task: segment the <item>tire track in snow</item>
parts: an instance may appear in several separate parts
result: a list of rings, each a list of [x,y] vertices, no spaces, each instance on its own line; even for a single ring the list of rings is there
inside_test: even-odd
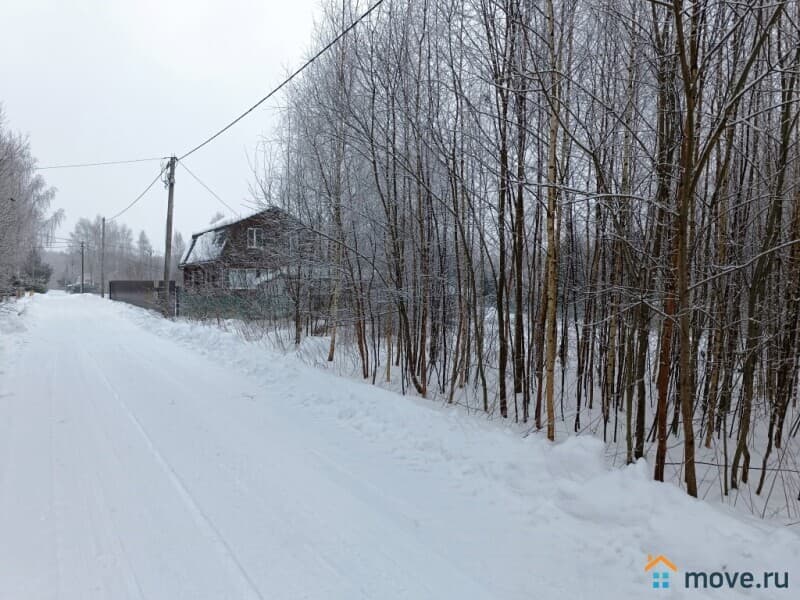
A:
[[[419,527],[419,520],[408,515],[415,511],[414,507],[392,496],[346,467],[347,462],[334,460],[323,452],[302,444],[290,436],[281,437],[281,447],[293,448],[292,453],[304,456],[304,461],[317,466],[328,475],[326,481],[369,506],[391,507],[391,513],[394,523],[402,523],[401,528],[404,533]],[[335,577],[340,583],[348,588],[352,598],[373,598],[375,594],[349,580],[336,563],[336,555],[329,555],[319,550],[315,539],[305,536],[303,548],[310,558]],[[242,419],[242,413],[230,406],[223,412],[215,414],[213,423],[224,424],[224,429],[237,439],[244,454],[257,457],[260,447],[252,444],[252,431],[244,425],[253,423]],[[474,578],[472,573],[451,562],[444,551],[426,546],[426,551],[432,559],[439,560],[460,576],[470,581],[471,588],[482,591],[482,598],[488,598],[492,595]],[[403,577],[397,573],[414,573],[380,544],[375,544],[368,555],[381,554],[383,563],[392,565],[381,578],[397,581]],[[159,380],[170,380],[180,387],[185,381],[172,370],[172,365],[148,355],[148,371],[157,375]],[[359,546],[348,545],[347,537],[328,530],[327,535],[337,537],[336,546],[340,548],[348,547],[348,553],[359,556],[359,562],[370,560]],[[293,513],[301,522],[313,512],[303,498],[298,497],[293,500]],[[244,492],[254,495],[260,493],[246,481],[236,478],[232,484]],[[425,597],[437,597],[437,591],[424,581],[420,580],[415,582],[416,587],[425,587]],[[291,422],[287,416],[269,413],[270,422],[285,424]],[[205,409],[199,410],[199,405],[192,405],[196,411],[191,413],[190,419],[207,413]],[[217,467],[230,474],[235,474],[226,463],[217,463]],[[283,426],[276,429],[266,429],[274,435],[283,435]],[[405,542],[409,550],[412,546],[414,536],[412,532]],[[297,477],[297,472],[286,476]],[[267,392],[265,388],[260,388],[261,393]],[[292,528],[296,532],[301,528]]]
[[[405,550],[411,553],[416,541],[414,530],[420,526],[420,520],[411,515],[418,513],[417,507],[392,496],[346,467],[348,460],[333,460],[326,452],[335,448],[326,446],[325,452],[298,443],[296,438],[288,436],[280,444],[282,448],[294,448],[292,453],[305,457],[304,461],[319,467],[326,476],[326,481],[366,505],[389,508],[393,523],[400,526],[401,535],[386,529],[387,537],[404,540]],[[375,543],[367,555],[360,546],[348,542],[349,536],[337,533],[328,528],[325,535],[338,538],[335,546],[340,549],[333,555],[320,551],[316,540],[303,544],[303,548],[310,558],[348,587],[355,598],[373,598],[374,593],[348,580],[337,560],[343,553],[359,556],[357,562],[373,562],[374,555],[381,555],[386,572],[376,579],[390,579],[399,587],[403,572],[413,579],[416,569],[399,560],[379,542]],[[256,456],[264,449],[260,446],[247,443],[258,439],[251,437],[254,413],[248,412],[250,419],[243,419],[245,414],[237,403],[227,404],[224,411],[215,413],[219,406],[193,397],[192,410],[186,415],[198,425],[205,422],[203,415],[214,415],[210,423],[224,430],[238,441],[237,446],[245,455]],[[468,588],[478,597],[491,599],[492,595],[474,576],[470,569],[453,562],[442,547],[426,545],[424,549],[429,560],[439,561],[452,571],[451,578],[469,580]],[[167,357],[154,352],[136,360],[145,359],[148,372],[159,381],[171,381],[180,389],[185,383],[187,377],[179,377]],[[301,496],[291,500],[293,509],[291,518],[297,518],[301,524],[315,517]],[[270,410],[269,422],[275,426],[265,428],[272,436],[284,434],[283,429],[278,423],[287,424],[293,422],[289,415],[281,411],[279,416]],[[441,597],[441,590],[437,590],[422,578],[415,578],[416,596],[430,598]],[[280,386],[272,386],[257,377],[257,393],[265,394],[269,391],[287,392]],[[248,481],[237,478],[231,483],[238,489],[253,496],[257,492]],[[207,361],[211,357],[170,338],[169,342],[178,343],[185,352],[193,353]],[[221,462],[215,466],[230,475],[236,474],[227,463]],[[252,374],[229,365],[240,378],[250,378]],[[137,328],[150,335],[156,334],[136,322]],[[120,345],[119,349],[134,356],[128,347]],[[155,335],[162,344],[166,342],[164,335]],[[296,533],[303,527],[296,527],[289,521],[292,530]],[[406,596],[410,593],[404,589],[395,593]],[[286,473],[294,481],[299,473]],[[186,410],[184,403],[177,402],[179,409]],[[426,522],[434,517],[426,515],[421,522]],[[344,458],[336,447],[338,459]],[[294,399],[293,393],[284,398]],[[306,536],[302,540],[312,540]],[[248,444],[253,448],[247,451]]]
[[[61,418],[56,420],[58,413],[55,402],[58,397],[56,386],[57,372],[69,373],[67,381],[60,382],[64,389],[88,390],[91,386],[84,368],[87,364],[86,353],[79,345],[75,354],[65,350],[54,352],[55,357],[52,364],[52,376],[48,382],[48,393],[51,400],[53,422],[63,426],[55,428],[63,438],[56,437],[58,452],[53,451],[53,456],[64,460],[59,464],[59,471],[71,487],[82,490],[83,512],[79,518],[85,519],[86,534],[91,537],[92,544],[83,566],[87,567],[99,561],[97,549],[107,546],[116,563],[122,570],[115,575],[115,581],[120,583],[125,592],[124,598],[146,600],[146,596],[123,539],[110,512],[111,506],[98,470],[84,468],[92,464],[93,456],[100,455],[108,448],[119,461],[119,457],[107,433],[101,430],[95,417],[98,411],[91,394],[76,394],[64,399]],[[102,588],[94,587],[93,592],[103,591],[103,598],[123,598],[115,591],[110,597],[106,579],[102,579],[102,568],[98,574],[102,581]],[[81,329],[70,322],[57,325],[70,331],[66,339],[75,339],[81,335]],[[63,576],[60,559],[58,572],[60,579],[74,585],[76,576],[87,572],[82,569],[74,570],[71,575]],[[56,542],[58,548],[64,555],[62,537],[59,533]],[[63,359],[66,355],[75,363],[64,369]],[[60,580],[56,591],[60,599],[65,592]],[[75,438],[70,430],[81,430],[83,435]],[[71,471],[64,475],[64,467],[73,467]],[[62,481],[59,487],[63,494],[65,487]],[[77,504],[71,507],[73,511],[79,508]]]
[[[352,600],[361,599],[366,600],[372,597],[355,585],[324,553],[319,551],[313,539],[305,538],[304,548],[315,561],[338,580],[342,586],[347,587]],[[158,373],[158,379],[168,379],[179,387],[184,382],[174,374],[164,362],[154,361],[148,363],[148,368],[153,369],[152,373]],[[250,431],[242,427],[243,423],[233,418],[228,414],[218,415],[232,431],[236,431],[240,441],[249,440]],[[231,483],[245,495],[256,496],[261,493],[249,483],[236,476]],[[219,462],[216,466],[230,475],[235,476],[235,472],[229,465]],[[301,505],[308,512],[306,505],[302,499],[296,499],[294,505],[296,512]],[[120,345],[119,350],[130,353],[129,349],[124,346]],[[254,583],[259,598],[263,597]],[[312,454],[321,456],[316,451]],[[342,538],[340,546],[345,542]],[[210,518],[206,517],[207,521],[211,522]],[[241,565],[240,560],[235,561]],[[215,526],[213,531],[218,531]],[[387,559],[391,558],[387,553]],[[256,454],[255,450],[252,455]]]
[[[56,474],[57,472],[55,463],[56,457],[55,425],[57,412],[55,405],[55,395],[53,391],[53,382],[55,377],[56,367],[59,358],[57,355],[52,362],[47,379],[47,390],[50,397],[49,408],[49,438],[48,442],[50,475],[51,501],[53,525],[55,536],[54,542],[56,589],[60,595],[62,587],[62,572],[64,560],[63,535],[64,509],[61,497],[63,493]]]
[[[124,564],[124,585],[128,591],[127,598],[147,599],[123,538],[116,529],[114,521],[109,511],[110,503],[100,476],[97,471],[92,470],[90,477],[91,496],[97,506],[98,515],[89,510],[90,518],[99,519],[101,529],[108,537],[109,542],[114,548],[113,556],[121,559]],[[99,449],[103,448],[102,439],[120,464],[119,456],[110,439],[107,432],[100,430],[95,419],[91,418],[86,412],[87,407],[85,403],[81,405],[80,417],[81,422],[86,425],[93,435],[95,446]],[[81,443],[77,451],[81,464],[90,464],[86,446]],[[88,400],[95,415],[98,411],[95,402],[87,395]]]
[[[141,438],[150,453],[166,475],[195,522],[204,534],[214,545],[223,559],[229,571],[239,579],[242,591],[246,593],[246,598],[265,599],[250,575],[244,567],[225,538],[202,509],[170,463],[166,460],[131,409],[122,399],[114,386],[103,371],[94,355],[87,351],[87,355],[91,358],[94,367],[103,382]]]

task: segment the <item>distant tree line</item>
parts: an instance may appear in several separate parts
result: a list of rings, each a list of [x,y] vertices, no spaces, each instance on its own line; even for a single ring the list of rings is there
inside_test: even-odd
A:
[[[56,276],[58,283],[62,286],[80,282],[81,256],[81,242],[84,242],[84,273],[85,283],[90,283],[99,289],[101,277],[101,261],[104,247],[104,264],[106,288],[109,281],[117,279],[128,280],[163,280],[164,255],[156,253],[146,233],[142,230],[136,237],[130,227],[117,221],[107,221],[105,229],[105,243],[103,247],[102,224],[102,216],[96,216],[93,221],[87,218],[80,218],[69,235],[64,250],[58,255],[50,255],[47,260],[56,265]],[[172,277],[180,276],[177,266],[187,247],[181,234],[177,232],[173,235],[172,262]]]

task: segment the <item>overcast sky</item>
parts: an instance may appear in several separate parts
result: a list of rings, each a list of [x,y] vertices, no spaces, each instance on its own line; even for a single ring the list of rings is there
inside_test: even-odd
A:
[[[318,0],[3,0],[0,46],[0,94],[8,127],[29,134],[33,152],[41,165],[132,159],[185,153],[258,100],[310,54],[313,21],[321,9]],[[65,235],[79,218],[115,214],[137,196],[159,171],[159,162],[129,165],[43,171],[48,183],[58,189],[54,207],[66,210],[67,221],[60,233]],[[261,107],[213,143],[186,160],[188,166],[229,204],[239,210],[250,199],[248,191],[252,178],[248,161],[260,136],[272,133],[283,98],[279,97]],[[186,236],[205,226],[216,211],[229,212],[179,167],[176,175],[175,228]],[[163,250],[166,190],[158,183],[145,198],[119,219],[135,230],[145,229],[155,249]]]

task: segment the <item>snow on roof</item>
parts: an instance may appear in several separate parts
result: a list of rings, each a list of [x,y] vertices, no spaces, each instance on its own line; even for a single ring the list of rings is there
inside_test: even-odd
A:
[[[193,234],[193,235],[198,236],[205,233],[229,227],[229,226],[244,220],[263,214],[272,209],[272,207],[268,207],[266,208],[260,208],[244,215],[239,215],[221,218],[211,223],[209,227]]]
[[[215,219],[210,222],[210,226],[211,228],[215,228],[219,226],[223,226],[226,222],[227,221],[231,219],[231,217],[226,217],[225,215],[219,214],[219,216]]]
[[[227,234],[225,230],[212,230],[199,234],[194,238],[186,255],[182,261],[183,264],[188,263],[201,263],[215,260],[220,257],[227,241]]]
[[[193,240],[180,264],[199,263],[216,260],[221,254],[227,240],[226,229],[233,224],[273,211],[281,211],[278,207],[269,206],[256,209],[249,214],[219,219],[213,222],[210,227],[205,230],[193,234]]]

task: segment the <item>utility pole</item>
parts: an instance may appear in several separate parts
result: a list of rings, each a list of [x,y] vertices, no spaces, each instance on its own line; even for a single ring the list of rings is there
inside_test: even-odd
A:
[[[105,217],[102,218],[101,239],[101,246],[100,267],[101,289],[101,298],[104,298],[104,288],[105,284],[104,263],[105,239]]]
[[[165,299],[164,308],[165,317],[170,315],[170,278],[171,256],[172,226],[173,209],[175,174],[175,170],[177,162],[177,158],[173,156],[169,159],[168,170],[168,201],[166,227],[164,274],[164,295]]]
[[[83,294],[84,292],[84,255],[85,243],[81,240],[81,274],[80,289],[80,293]]]

